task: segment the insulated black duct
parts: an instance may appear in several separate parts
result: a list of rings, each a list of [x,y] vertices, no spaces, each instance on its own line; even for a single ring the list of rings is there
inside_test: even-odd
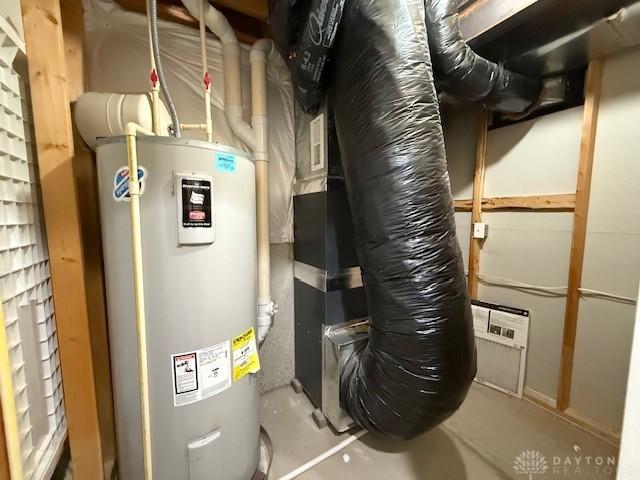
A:
[[[269,0],[270,22],[274,41],[279,51],[288,62],[293,77],[294,95],[305,113],[316,113],[324,95],[325,72],[330,52],[333,46],[346,0]]]
[[[457,0],[424,0],[430,46],[436,84],[438,89],[458,98],[476,102],[482,102],[491,110],[510,113],[521,113],[533,106],[539,98],[542,90],[542,82],[538,79],[534,79],[505,69],[501,66],[479,56],[466,44],[460,31]]]
[[[438,424],[455,412],[464,399],[476,371],[476,354],[471,313],[462,260],[457,238],[437,98],[433,82],[422,0],[351,0],[345,7],[337,41],[332,51],[330,101],[333,106],[342,161],[370,318],[369,343],[347,360],[341,380],[341,403],[356,422],[368,430],[401,439],[409,439]]]

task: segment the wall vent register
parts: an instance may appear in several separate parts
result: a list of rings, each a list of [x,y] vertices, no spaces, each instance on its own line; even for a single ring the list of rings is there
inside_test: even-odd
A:
[[[472,301],[472,308],[477,350],[477,367],[476,381],[521,399],[523,394],[530,316],[529,311],[521,309],[478,301]]]

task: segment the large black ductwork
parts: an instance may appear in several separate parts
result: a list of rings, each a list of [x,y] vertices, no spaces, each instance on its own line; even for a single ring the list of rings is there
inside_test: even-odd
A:
[[[269,0],[270,22],[274,41],[282,56],[288,61],[293,78],[295,99],[306,113],[316,113],[324,94],[325,73],[328,60],[342,16],[345,0]]]
[[[344,363],[340,380],[340,397],[343,406],[357,424],[371,431],[402,439],[409,439],[440,423],[458,409],[465,397],[476,370],[476,354],[471,313],[462,259],[457,239],[438,104],[431,68],[423,0],[351,0],[345,5],[342,0],[323,1],[325,12],[340,7],[342,19],[335,45],[324,52],[331,56],[329,102],[333,108],[347,191],[353,219],[356,247],[363,278],[370,320],[368,343],[354,352]],[[292,63],[294,81],[301,65]]]
[[[462,36],[459,24],[457,0],[425,0],[425,6],[429,40],[437,89],[460,99],[483,103],[491,110],[510,113],[521,113],[531,108],[540,97],[542,89],[542,81],[507,70],[501,66],[479,56],[467,45]]]

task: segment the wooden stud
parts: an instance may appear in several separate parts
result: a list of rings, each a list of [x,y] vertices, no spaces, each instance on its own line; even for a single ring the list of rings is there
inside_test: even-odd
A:
[[[104,479],[102,445],[94,373],[87,301],[83,246],[73,162],[74,149],[67,81],[67,74],[60,5],[58,0],[22,0],[22,7],[35,131],[35,143],[37,151],[45,223],[47,234],[64,392],[65,408],[74,474],[76,478],[98,480]]]
[[[73,159],[74,171],[79,202],[79,208],[84,254],[85,279],[96,393],[97,400],[105,478],[111,478],[111,473],[115,466],[116,457],[114,412],[112,391],[103,265],[96,165],[93,152],[83,142],[72,121],[75,154]],[[75,0],[60,0],[67,78],[66,84],[70,102],[74,103],[86,88],[88,75],[84,55],[84,23],[82,3]]]
[[[9,461],[8,456],[7,448],[7,444],[4,431],[4,426],[2,409],[0,404],[0,478],[5,479],[10,479]],[[0,328],[4,328],[2,325]],[[2,399],[0,397],[0,403]],[[1,304],[0,308],[2,308]]]
[[[516,197],[497,197],[483,198],[481,204],[482,211],[495,211],[516,210],[539,211],[574,211],[576,194],[552,194],[550,195],[518,196]],[[454,200],[454,206],[457,211],[471,211],[473,203],[471,199],[465,199],[463,200]]]
[[[561,360],[560,375],[557,398],[557,409],[564,410],[569,408],[578,317],[578,313],[585,246],[593,161],[602,77],[602,60],[590,61],[586,76],[585,89],[585,98],[581,138],[579,163],[573,224],[573,229],[569,268],[568,285],[565,313]]]
[[[478,125],[476,144],[476,152],[473,189],[473,195],[471,209],[472,213],[471,218],[471,234],[469,251],[468,274],[468,287],[471,298],[477,298],[478,292],[479,262],[481,243],[482,239],[477,239],[473,237],[473,224],[481,221],[482,203],[482,199],[484,190],[485,162],[487,138],[488,126],[488,115],[487,111],[483,109],[480,113],[480,118]]]

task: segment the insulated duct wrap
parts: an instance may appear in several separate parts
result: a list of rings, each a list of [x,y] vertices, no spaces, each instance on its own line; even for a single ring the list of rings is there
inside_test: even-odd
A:
[[[370,315],[369,343],[346,360],[341,381],[341,399],[343,406],[360,426],[374,432],[402,439],[409,439],[435,426],[454,413],[464,400],[476,370],[476,354],[471,313],[460,249],[458,244],[437,99],[433,82],[422,0],[351,0],[345,7],[338,37],[332,53],[330,101],[333,107],[348,195],[353,218],[356,244]]]
[[[294,82],[294,96],[305,113],[316,113],[324,95],[325,72],[330,52],[333,46],[346,0],[270,0],[269,5],[271,26],[275,43],[280,52],[288,61]]]
[[[457,0],[424,0],[431,52],[436,83],[437,88],[460,99],[483,103],[491,110],[510,113],[522,113],[536,103],[542,91],[542,82],[508,70],[477,55],[465,42],[460,31],[457,4]]]

